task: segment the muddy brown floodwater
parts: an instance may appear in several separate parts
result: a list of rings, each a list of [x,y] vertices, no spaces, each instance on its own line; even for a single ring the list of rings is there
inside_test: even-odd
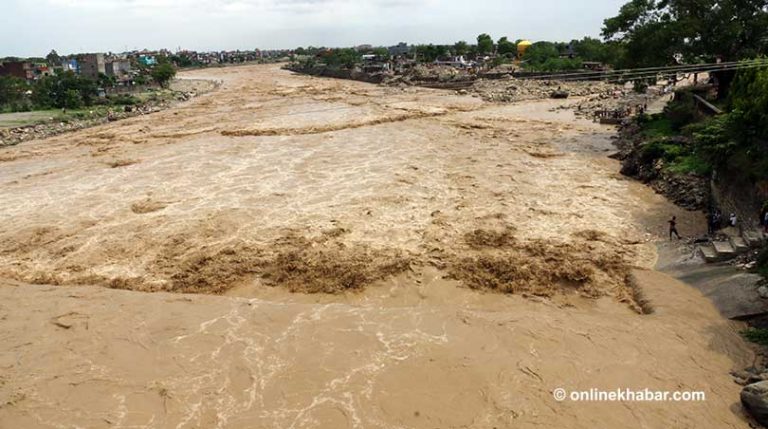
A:
[[[649,269],[657,262],[654,242],[663,235],[666,217],[678,214],[681,232],[696,231],[695,218],[619,174],[617,162],[610,160],[612,129],[578,119],[554,100],[500,105],[436,90],[391,88],[295,75],[271,65],[186,72],[184,78],[222,80],[222,88],[171,110],[0,150],[0,427],[17,428],[453,428],[614,427],[748,428],[729,370],[747,365],[753,356],[738,334],[739,326],[723,319],[706,299],[690,287]],[[552,391],[558,387],[575,390],[626,388],[705,391],[708,400],[697,403],[579,403],[554,401]]]

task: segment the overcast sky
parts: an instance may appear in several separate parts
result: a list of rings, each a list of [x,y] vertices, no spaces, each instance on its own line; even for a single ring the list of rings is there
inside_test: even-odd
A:
[[[588,35],[598,36],[603,18],[615,15],[624,0],[292,0],[0,0],[0,56],[44,56],[53,48],[61,54],[103,51],[119,52],[136,49],[180,48],[198,50],[273,49],[312,45],[316,46],[389,45],[402,41],[413,43],[452,43],[459,40],[472,41],[479,33],[487,32],[497,39],[502,36],[540,40],[568,40]]]

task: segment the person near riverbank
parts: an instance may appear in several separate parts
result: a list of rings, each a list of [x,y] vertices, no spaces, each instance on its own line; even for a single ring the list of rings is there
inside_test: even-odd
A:
[[[669,225],[669,236],[670,240],[672,240],[674,234],[676,236],[678,240],[682,239],[678,232],[676,226],[677,225],[676,216],[673,216],[671,220],[668,221]]]
[[[710,235],[714,235],[716,231],[715,224],[715,215],[711,210],[706,216],[708,230],[708,234]]]
[[[717,208],[714,213],[713,218],[714,231],[717,231],[721,229],[722,225],[722,213]]]

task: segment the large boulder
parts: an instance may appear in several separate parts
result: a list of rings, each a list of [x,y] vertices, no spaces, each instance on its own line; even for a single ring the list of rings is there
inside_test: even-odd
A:
[[[751,384],[743,388],[740,396],[742,403],[749,413],[762,425],[768,425],[768,381],[763,381],[757,383]]]

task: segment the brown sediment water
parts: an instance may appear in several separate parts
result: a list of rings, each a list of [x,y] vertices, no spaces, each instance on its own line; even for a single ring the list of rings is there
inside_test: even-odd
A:
[[[223,80],[222,88],[171,110],[0,150],[0,231],[1,323],[0,427],[358,427],[618,427],[632,421],[643,427],[747,427],[737,406],[738,390],[727,372],[748,362],[751,354],[737,333],[738,326],[723,320],[700,293],[650,270],[657,260],[653,243],[663,232],[666,216],[679,215],[681,232],[695,230],[694,219],[639,184],[622,178],[610,154],[612,129],[575,118],[555,100],[500,105],[436,90],[391,88],[295,75],[270,65],[187,72],[184,77]],[[639,388],[706,391],[706,403],[557,403],[550,393],[556,388]],[[626,281],[632,270],[655,313],[643,316],[633,286]],[[188,292],[226,296],[183,295],[166,292]]]

